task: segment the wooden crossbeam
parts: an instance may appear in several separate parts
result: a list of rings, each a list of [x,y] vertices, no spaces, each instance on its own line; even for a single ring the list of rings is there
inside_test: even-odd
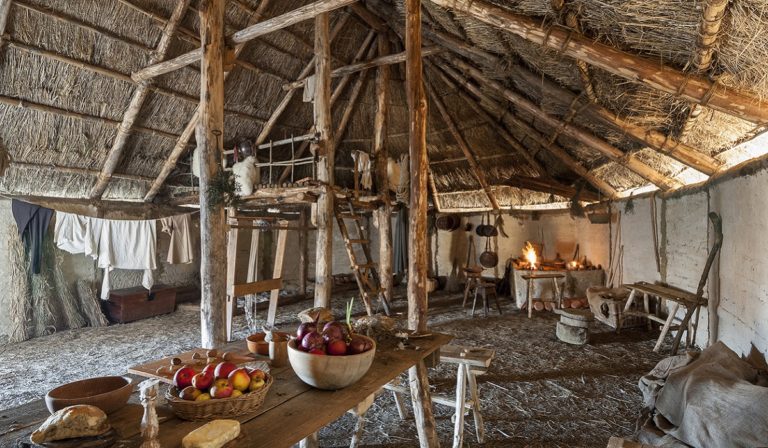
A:
[[[122,122],[117,128],[117,132],[99,175],[89,194],[90,199],[100,199],[109,184],[112,175],[116,169],[140,111],[150,92],[151,79],[138,85],[134,91],[129,105],[124,114]],[[172,14],[150,59],[150,64],[154,64],[164,59],[178,25],[186,13],[190,0],[182,0],[177,2]]]
[[[634,172],[663,190],[667,190],[681,186],[680,182],[666,176],[633,157],[629,157],[611,144],[581,128],[561,121],[547,113],[523,96],[502,85],[498,82],[487,77],[477,68],[452,55],[447,55],[447,60],[457,67],[463,70],[484,86],[488,87],[520,109],[532,115],[550,127],[556,129],[560,129],[561,133],[577,140],[594,149],[619,164]]]
[[[484,174],[466,140],[458,129],[454,121],[442,100],[435,90],[431,82],[426,82],[425,85],[428,93],[444,122],[449,129],[454,139],[464,154],[471,170],[485,194],[494,210],[499,210],[499,206],[494,194],[490,188]]]
[[[499,185],[510,186],[540,192],[558,195],[569,199],[575,196],[577,189],[571,186],[558,183],[554,181],[522,176],[513,176],[500,182]],[[579,199],[583,201],[592,202],[597,202],[602,199],[596,194],[590,191],[582,189],[579,193]]]
[[[574,31],[555,26],[546,28],[538,19],[512,13],[508,9],[496,6],[483,0],[431,0],[437,5],[467,14],[487,24],[519,36],[527,40],[555,50],[562,54],[588,63],[616,75],[692,102],[700,104],[743,119],[757,123],[768,123],[768,109],[764,101],[749,93],[721,86],[703,77],[690,75],[651,59],[622,51],[604,44],[599,43]]]
[[[282,289],[282,278],[274,278],[272,279],[236,284],[231,285],[231,297],[242,297],[248,295]]]
[[[511,121],[529,137],[574,172],[586,180],[609,198],[617,197],[617,191],[608,183],[594,175],[585,168],[566,151],[554,142],[550,142],[536,130],[518,117],[508,113],[507,109],[498,104],[495,100],[487,96],[481,88],[468,80],[450,66],[445,65],[441,68],[459,84],[470,92],[480,100],[479,104],[489,112],[497,116],[497,120],[503,123],[504,118]]]
[[[353,3],[358,0],[320,0],[271,19],[251,25],[228,36],[227,41],[230,46],[236,46],[270,33],[313,18],[322,13],[326,13]],[[202,54],[202,48],[196,49],[164,62],[150,65],[132,74],[132,78],[138,82],[162,75],[199,61]]]
[[[399,53],[381,56],[365,61],[355,63],[334,69],[331,73],[331,77],[339,77],[372,68],[385,65],[390,65],[404,62],[406,57],[406,52]],[[282,88],[287,91],[304,87],[307,81],[307,77],[291,83],[284,84]],[[422,56],[428,56],[433,55],[444,51],[443,47],[433,46],[422,49]]]

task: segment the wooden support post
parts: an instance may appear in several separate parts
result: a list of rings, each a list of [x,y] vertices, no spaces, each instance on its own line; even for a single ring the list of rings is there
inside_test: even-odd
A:
[[[489,185],[482,169],[475,158],[475,154],[473,153],[465,139],[459,130],[442,100],[439,96],[430,82],[425,82],[426,86],[432,101],[436,107],[454,139],[457,143],[465,156],[472,172],[489,201],[492,208],[498,212],[499,206],[494,194]]]
[[[559,27],[546,27],[536,18],[519,15],[483,0],[433,0],[434,4],[467,14],[485,23],[559,52],[567,56],[583,61],[626,79],[695,103],[701,104],[739,118],[758,123],[768,122],[768,110],[765,106],[765,102],[746,92],[724,87],[701,76],[692,76],[648,58],[625,52],[595,41],[574,31]]]
[[[260,23],[254,24],[227,37],[227,43],[232,46],[245,43],[256,38],[318,16],[353,3],[358,0],[320,0]],[[167,61],[150,65],[132,74],[132,78],[138,82],[156,77],[176,70],[199,61],[202,53],[201,47]]]
[[[317,169],[318,180],[324,183],[326,187],[318,199],[316,209],[317,213],[316,220],[317,233],[316,242],[316,250],[314,306],[329,308],[331,303],[332,285],[334,198],[334,194],[331,188],[334,184],[334,148],[332,131],[331,98],[331,54],[329,30],[329,13],[322,13],[315,18],[315,66],[316,79],[314,103],[314,123],[320,139],[312,146],[319,159]]]
[[[236,273],[237,271],[237,262],[238,242],[240,229],[230,228],[227,240],[227,253],[226,262],[227,278],[226,317],[226,340],[231,342],[232,332],[232,324],[237,301],[237,297],[235,297],[235,285],[238,281]]]
[[[224,204],[213,202],[208,188],[222,171],[221,162],[223,150],[224,109],[224,77],[223,62],[225,50],[223,29],[224,25],[224,0],[204,0],[200,9],[200,20],[201,40],[204,44],[201,65],[200,121],[196,137],[201,156],[200,183],[201,275],[201,343],[203,348],[214,348],[226,342],[226,263],[221,263],[226,257],[226,221]]]
[[[272,279],[282,279],[283,273],[285,253],[288,229],[282,228],[278,232],[277,247],[274,262]],[[272,289],[270,295],[270,299],[267,320],[268,325],[273,326],[275,322],[280,290],[278,289]]]
[[[623,166],[664,190],[680,187],[680,182],[662,174],[635,158],[627,155],[604,140],[579,127],[563,122],[547,113],[523,96],[502,85],[498,82],[487,77],[479,70],[473,66],[454,56],[450,55],[446,58],[455,66],[465,71],[473,78],[483,85],[491,89],[523,111],[529,113],[548,126],[554,129],[558,129],[562,134],[575,139],[596,150],[618,164]]]
[[[123,151],[131,134],[133,126],[150,91],[152,80],[139,83],[134,91],[129,105],[117,130],[117,134],[114,139],[103,166],[95,184],[92,188],[89,195],[92,200],[101,198],[109,183],[121,159]],[[164,59],[169,48],[177,27],[186,14],[190,0],[182,0],[177,2],[170,19],[166,25],[158,44],[150,59],[150,64],[155,64]]]
[[[429,185],[432,193],[433,201],[435,207],[438,212],[442,212],[442,207],[440,201],[439,195],[434,178],[434,174],[430,168],[428,176]]]
[[[154,200],[168,176],[169,176],[184,153],[201,117],[201,106],[198,106],[184,129],[178,139],[168,158],[164,163],[157,177],[151,186],[144,198],[144,202],[150,202]],[[261,21],[264,12],[270,4],[271,0],[264,0],[260,3],[256,12],[249,21],[249,23],[256,23]],[[236,60],[245,48],[245,43],[234,46],[234,57]],[[230,75],[231,71],[224,74],[224,81]]]
[[[308,236],[309,236],[307,227],[309,226],[308,212],[305,208],[300,211],[299,224],[300,229],[298,241],[299,247],[299,293],[303,296],[307,296],[308,270]]]
[[[421,0],[405,0],[406,87],[406,94],[409,110],[410,201],[408,250],[409,257],[407,295],[408,299],[408,328],[420,332],[426,332],[428,327],[427,271],[429,262],[427,256],[428,158],[426,143],[427,105],[423,84],[423,63],[421,55]],[[432,407],[426,366],[422,360],[415,366],[409,369],[409,382],[416,424],[421,448],[440,447]]]
[[[387,142],[389,91],[390,75],[390,66],[382,65],[377,69],[376,84],[376,110],[374,119],[373,154],[375,166],[375,181],[378,193],[382,200],[382,205],[375,211],[378,224],[379,248],[379,263],[380,285],[387,302],[392,303],[393,275],[392,267],[393,257],[393,250],[391,217],[392,209],[389,191],[389,179],[387,173],[388,160],[389,156]],[[379,57],[389,54],[390,46],[386,33],[379,33],[377,39]]]

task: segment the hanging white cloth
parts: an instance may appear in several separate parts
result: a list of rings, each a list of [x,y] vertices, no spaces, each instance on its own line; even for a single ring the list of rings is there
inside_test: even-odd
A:
[[[104,269],[104,278],[102,284],[101,299],[108,300],[110,287],[109,272],[114,269],[144,270],[142,285],[147,289],[151,289],[154,283],[152,270],[157,268],[156,245],[156,220],[136,221],[107,220],[57,212],[54,238],[57,246],[61,249],[74,254],[84,254],[96,260],[98,268]]]
[[[156,220],[137,221],[115,220],[102,220],[102,228],[97,261],[99,267],[104,269],[104,277],[102,285],[101,298],[106,301],[109,297],[110,284],[109,279],[109,272],[116,269],[144,270],[142,281],[142,286],[149,290],[154,285],[153,270],[157,268],[156,243]]]
[[[192,262],[194,257],[191,234],[191,214],[183,214],[160,219],[162,232],[169,234],[171,239],[166,261],[172,264],[188,264]]]
[[[361,151],[352,151],[351,155],[356,165],[357,172],[360,173],[360,185],[362,189],[369,190],[372,188],[371,163],[370,155],[368,153]]]

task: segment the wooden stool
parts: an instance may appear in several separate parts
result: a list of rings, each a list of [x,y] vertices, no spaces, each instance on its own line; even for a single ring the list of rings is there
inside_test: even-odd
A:
[[[523,275],[522,278],[527,281],[527,291],[526,298],[527,296],[528,317],[532,318],[533,298],[532,296],[533,292],[533,281],[541,279],[551,279],[555,296],[555,307],[560,310],[562,297],[558,283],[558,280],[564,278],[565,274],[555,273],[549,274],[535,274]]]
[[[486,348],[479,348],[451,345],[447,345],[440,348],[440,362],[457,364],[457,378],[455,399],[443,396],[435,395],[431,397],[432,402],[449,406],[455,407],[453,448],[461,448],[463,443],[464,421],[464,414],[468,411],[472,412],[475,425],[476,436],[479,444],[484,442],[484,426],[481,411],[476,376],[484,374],[489,367],[492,359],[495,355],[495,350]],[[409,392],[406,388],[393,382],[383,388],[393,392],[401,419],[406,418],[405,409],[401,406],[403,395]],[[468,400],[466,395],[468,388],[470,396]]]
[[[471,313],[471,317],[474,317],[474,314],[477,301],[478,295],[482,296],[483,307],[484,313],[484,317],[488,317],[489,308],[488,303],[488,295],[492,296],[496,303],[500,316],[502,312],[496,292],[496,284],[491,282],[480,282],[474,288],[474,295]]]
[[[472,267],[468,268],[464,268],[464,272],[466,277],[466,281],[464,291],[464,296],[462,306],[462,308],[466,307],[467,301],[470,294],[478,284],[482,282],[482,268],[476,267]]]

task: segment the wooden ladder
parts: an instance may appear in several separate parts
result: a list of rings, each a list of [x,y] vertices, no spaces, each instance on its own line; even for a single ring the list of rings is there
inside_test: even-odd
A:
[[[362,224],[364,218],[361,214],[356,212],[352,201],[348,198],[338,198],[335,202],[335,215],[341,235],[342,235],[359,291],[368,315],[373,315],[372,298],[378,298],[386,315],[390,315],[390,308],[385,294],[380,285],[380,280],[374,263],[371,256],[369,235]],[[351,221],[356,231],[356,237],[351,237],[347,225],[347,221]],[[359,255],[354,249],[359,247],[363,259],[358,259]]]

